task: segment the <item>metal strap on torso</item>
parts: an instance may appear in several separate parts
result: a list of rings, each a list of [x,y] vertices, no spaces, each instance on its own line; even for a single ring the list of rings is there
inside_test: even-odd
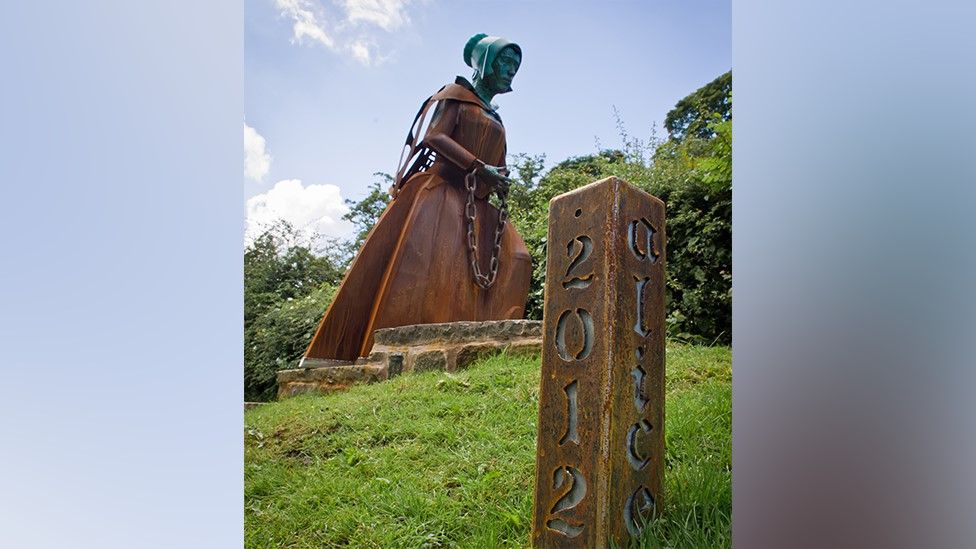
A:
[[[426,148],[418,157],[418,143],[420,137],[419,132],[422,128],[430,108],[437,102],[432,99],[448,86],[443,86],[440,90],[426,99],[422,104],[416,115],[406,138],[399,162],[397,172],[391,194],[395,198],[406,179],[413,172],[415,167],[419,169],[418,162],[423,165],[433,152]],[[410,166],[410,160],[417,156],[417,162]]]

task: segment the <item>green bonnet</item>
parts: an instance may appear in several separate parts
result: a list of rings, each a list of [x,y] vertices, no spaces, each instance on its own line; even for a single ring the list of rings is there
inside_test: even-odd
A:
[[[471,37],[467,42],[464,48],[463,53],[465,63],[475,70],[475,77],[483,78],[491,75],[492,65],[495,59],[502,50],[507,47],[513,48],[521,57],[522,53],[521,49],[517,44],[502,37],[488,35],[480,33]]]

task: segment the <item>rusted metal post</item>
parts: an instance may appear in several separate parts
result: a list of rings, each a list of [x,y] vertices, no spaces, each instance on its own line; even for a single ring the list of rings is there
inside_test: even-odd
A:
[[[643,524],[661,504],[664,457],[665,305],[665,215],[663,202],[613,176],[559,196],[550,203],[537,454],[532,540],[535,547],[604,547],[612,540],[619,545],[639,536]]]

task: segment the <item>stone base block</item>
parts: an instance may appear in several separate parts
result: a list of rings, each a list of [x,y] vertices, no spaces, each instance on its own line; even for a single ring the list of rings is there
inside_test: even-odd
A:
[[[343,390],[354,384],[361,383],[372,383],[384,380],[388,377],[385,365],[348,363],[340,366],[331,366],[282,370],[277,373],[278,392],[277,396],[279,400],[300,394],[310,393],[327,394]]]
[[[480,359],[504,351],[516,354],[528,354],[539,353],[541,349],[541,322],[528,320],[506,320],[502,321],[462,322],[414,325],[377,330],[374,334],[374,344],[369,360],[378,362],[389,361],[391,356],[402,355],[403,372],[418,372],[436,370],[452,372],[465,368]]]
[[[298,369],[278,371],[278,400],[299,394],[310,393],[326,394],[342,390],[356,383],[371,383],[388,379],[404,373],[431,371],[444,371],[453,372],[467,367],[478,360],[503,351],[515,355],[535,354],[541,352],[541,322],[526,320],[503,320],[505,321],[462,322],[416,325],[382,329],[374,332],[374,345],[369,355],[354,362],[304,357]]]

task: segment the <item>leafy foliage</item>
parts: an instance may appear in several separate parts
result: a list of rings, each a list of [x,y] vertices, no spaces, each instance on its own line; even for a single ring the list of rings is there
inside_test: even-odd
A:
[[[342,279],[347,265],[383,212],[390,198],[382,183],[392,183],[392,177],[378,171],[367,195],[359,202],[347,200],[350,210],[344,217],[357,227],[357,236],[348,242],[328,241],[325,246],[315,249],[314,241],[285,221],[279,221],[273,224],[246,248],[244,256],[244,313],[245,359],[244,370],[245,400],[262,401],[274,398],[276,385],[275,374],[277,370],[296,367]]]
[[[706,140],[690,136],[680,142],[670,139],[657,147],[650,171],[652,184],[645,189],[662,199],[667,207],[667,290],[669,305],[668,323],[670,336],[706,343],[713,341],[731,343],[731,327],[732,239],[731,136],[732,122],[715,113],[707,126],[714,136]]]
[[[288,298],[278,303],[260,316],[245,329],[245,401],[265,401],[274,399],[276,388],[276,375],[277,370],[297,367],[302,356],[310,343],[318,324],[335,293],[335,286],[326,283],[301,298]]]
[[[731,188],[716,190],[698,180],[688,184],[661,188],[656,195],[667,204],[667,268],[668,328],[670,336],[700,342],[720,341],[724,343],[731,343]]]
[[[308,244],[302,244],[300,232],[286,221],[278,221],[258,237],[244,250],[244,285],[245,323],[254,319],[275,304],[283,300],[304,296],[323,282],[337,283],[343,275],[343,265],[328,255],[316,255]]]
[[[292,363],[297,348],[303,349],[310,342],[311,334],[302,343],[301,338],[310,324],[312,332],[331,298],[332,289],[342,278],[344,266],[335,256],[315,254],[296,229],[286,222],[280,221],[264,232],[246,248],[244,256],[244,320],[245,354],[244,375],[246,400],[265,400],[273,396],[275,370]],[[300,320],[306,317],[291,315],[297,305],[305,308],[320,307],[310,320]]]
[[[544,169],[546,157],[544,154],[538,155],[530,155],[523,153],[513,154],[513,159],[510,165],[510,176],[517,184],[510,186],[508,200],[510,209],[514,211],[525,211],[531,206],[533,193],[538,185],[538,180]]]
[[[394,179],[391,175],[381,172],[376,172],[372,175],[377,178],[368,188],[369,192],[365,198],[358,202],[348,199],[344,201],[350,207],[350,211],[344,215],[343,219],[350,221],[356,226],[357,233],[353,241],[348,246],[354,254],[360,249],[372,229],[385,209],[391,197],[387,190],[393,183]],[[386,188],[382,187],[385,183]]]
[[[731,187],[732,176],[732,120],[723,120],[716,116],[710,126],[714,133],[714,137],[707,142],[708,146],[706,154],[695,159],[694,166],[700,175],[703,182],[718,190]]]
[[[714,128],[710,126],[715,116],[724,121],[732,120],[731,105],[732,78],[730,70],[679,101],[675,106],[666,116],[664,125],[671,139],[680,142],[686,137],[695,137],[701,139],[710,139],[714,134]]]
[[[731,117],[731,96],[715,103],[721,111],[710,113],[681,106],[710,104],[703,99],[732,79],[728,73],[683,99],[678,104],[686,114],[681,126],[674,126],[671,137],[664,141],[653,135],[647,142],[628,136],[618,112],[614,111],[623,144],[622,150],[604,150],[597,154],[566,159],[538,178],[538,183],[523,180],[518,209],[513,207],[512,220],[533,256],[533,273],[526,310],[527,318],[542,319],[547,241],[548,203],[554,197],[605,177],[616,176],[664,200],[667,210],[667,287],[669,336],[698,342],[731,342]],[[538,176],[543,170],[534,164],[528,173]],[[674,139],[675,131],[683,135],[683,139]],[[704,120],[704,127],[695,125]]]

